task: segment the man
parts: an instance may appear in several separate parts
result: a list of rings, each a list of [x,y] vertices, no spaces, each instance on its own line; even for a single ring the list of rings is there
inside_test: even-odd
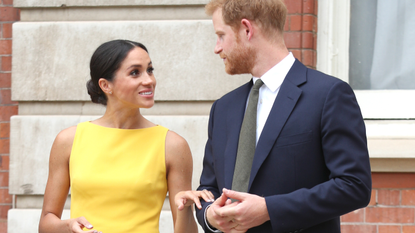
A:
[[[214,203],[203,203],[203,208],[197,211],[197,217],[205,232],[306,232],[331,233],[340,232],[340,216],[349,212],[367,205],[371,194],[371,175],[364,122],[353,92],[347,83],[306,67],[292,56],[284,44],[283,31],[286,15],[286,6],[279,0],[213,0],[205,6],[207,13],[212,16],[213,23],[217,38],[215,51],[224,61],[226,72],[230,74],[250,73],[254,78],[246,84],[225,95],[213,104],[210,115],[208,135],[199,190],[207,189],[213,193],[217,199]],[[254,130],[245,129],[245,119],[250,122],[247,115],[256,110],[256,125],[250,127]],[[251,147],[245,147],[251,141],[247,140],[253,132],[254,143],[251,159],[245,159]],[[256,102],[255,98],[259,98],[258,107],[250,108],[251,102]],[[255,85],[262,80],[263,85]]]

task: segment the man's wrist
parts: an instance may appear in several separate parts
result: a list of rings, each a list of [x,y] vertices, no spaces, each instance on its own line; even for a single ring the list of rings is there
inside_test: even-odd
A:
[[[214,227],[208,222],[207,215],[207,211],[210,207],[212,205],[208,205],[205,209],[204,216],[205,224],[208,229],[212,232],[219,233],[223,232],[219,230]]]

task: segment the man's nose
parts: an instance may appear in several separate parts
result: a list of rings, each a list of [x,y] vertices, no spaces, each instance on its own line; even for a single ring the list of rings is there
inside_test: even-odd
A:
[[[218,54],[222,51],[222,47],[220,43],[219,44],[219,40],[217,40],[214,50],[215,55],[216,54]]]

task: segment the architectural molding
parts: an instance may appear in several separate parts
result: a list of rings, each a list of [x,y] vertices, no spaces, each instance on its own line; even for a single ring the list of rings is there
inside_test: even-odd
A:
[[[318,0],[318,22],[317,45],[317,69],[323,72],[339,78],[347,82],[348,82],[349,56],[350,12],[350,0]]]

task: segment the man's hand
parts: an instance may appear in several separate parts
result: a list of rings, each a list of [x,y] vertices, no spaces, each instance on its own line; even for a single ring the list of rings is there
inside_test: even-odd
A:
[[[245,232],[249,229],[260,225],[269,220],[269,216],[265,200],[264,198],[259,196],[247,193],[239,192],[228,190],[224,188],[222,196],[220,198],[222,202],[217,204],[222,204],[224,199],[230,198],[238,201],[230,204],[228,200],[227,204],[215,206],[212,208],[211,215],[215,220],[219,219],[223,220],[219,226],[220,227],[213,226],[224,232]],[[224,224],[227,222],[225,221],[233,223],[231,224]],[[223,226],[227,226],[225,231]],[[232,226],[231,229],[228,226]]]
[[[233,220],[231,217],[225,216],[221,216],[216,213],[222,208],[226,206],[229,207],[235,206],[238,204],[236,203],[232,203],[230,199],[228,199],[226,195],[222,194],[213,204],[208,207],[206,215],[207,220],[209,225],[223,232],[230,232],[235,233],[244,232],[242,231],[237,231],[234,229],[237,225]]]

